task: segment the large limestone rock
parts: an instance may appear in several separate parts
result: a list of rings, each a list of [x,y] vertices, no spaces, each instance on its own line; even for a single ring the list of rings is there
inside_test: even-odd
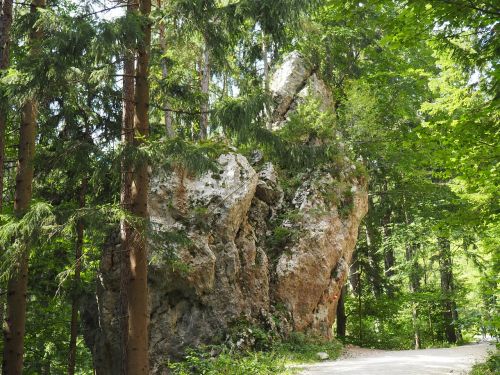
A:
[[[356,242],[358,227],[367,210],[366,183],[347,159],[334,167],[304,172],[296,189],[283,189],[284,178],[271,163],[263,163],[260,156],[253,165],[242,155],[230,153],[219,157],[216,170],[196,177],[179,168],[170,174],[156,173],[152,178],[149,200],[149,208],[154,235],[150,244],[149,291],[150,331],[150,353],[152,373],[164,374],[166,359],[180,355],[185,348],[225,340],[225,334],[234,322],[243,320],[266,327],[285,335],[294,330],[329,337],[341,288],[347,276],[348,268]],[[96,298],[88,297],[82,314],[87,342],[93,353],[97,375],[120,374],[124,349],[120,346],[120,327],[123,317],[120,307],[120,245],[116,238],[111,238],[104,252],[97,284]],[[284,63],[293,74],[275,73],[281,78],[272,86],[276,97],[290,102],[280,110],[285,119],[293,104],[297,105],[305,88],[323,96],[325,108],[330,106],[330,95],[318,93],[327,88],[305,66],[299,55],[294,54]],[[277,232],[286,233],[285,241],[276,241]]]
[[[273,130],[278,130],[285,126],[290,114],[294,112],[295,108],[310,97],[320,102],[320,111],[334,111],[334,100],[331,91],[326,85],[318,76],[314,70],[298,52],[294,51],[284,57],[283,63],[274,72],[271,78],[270,87],[274,103],[273,120]]]
[[[351,180],[350,191],[338,191],[335,187],[336,181],[329,173],[312,176],[297,192],[293,202],[300,215],[300,222],[297,227],[301,237],[279,257],[274,273],[273,300],[283,303],[291,313],[295,330],[302,331],[311,331],[323,337],[330,338],[340,291],[348,274],[348,269],[357,238],[359,224],[367,211],[367,195],[362,181]],[[348,214],[340,213],[340,206],[333,206],[328,200],[331,194],[346,200],[341,204],[350,206]]]

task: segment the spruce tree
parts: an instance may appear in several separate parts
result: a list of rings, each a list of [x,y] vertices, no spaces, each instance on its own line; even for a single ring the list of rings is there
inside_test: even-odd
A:
[[[6,329],[4,335],[3,372],[7,374],[22,374],[23,368],[24,340],[26,321],[27,288],[28,284],[28,259],[29,249],[24,248],[19,255],[15,266],[9,279],[7,289],[7,308]],[[14,214],[20,218],[26,213],[31,203],[34,168],[36,126],[38,108],[37,97],[31,97],[26,100],[21,111],[21,121],[19,133],[19,147],[14,204]],[[33,24],[30,39],[31,55],[36,58],[43,32]],[[31,5],[31,12],[35,14],[46,5],[45,0],[34,0]]]
[[[147,159],[142,156],[134,162],[133,179],[131,193],[131,204],[129,211],[142,222],[130,229],[130,237],[126,239],[126,247],[129,252],[129,264],[130,276],[127,287],[128,317],[127,368],[127,374],[149,374],[149,357],[148,353],[149,345],[148,327],[149,321],[147,271],[148,257],[146,231],[148,216],[148,203],[149,175]],[[149,135],[149,69],[151,41],[151,25],[149,17],[151,10],[151,0],[139,0],[139,7],[142,35],[138,43],[135,94],[134,138],[133,143],[134,149],[139,150]]]

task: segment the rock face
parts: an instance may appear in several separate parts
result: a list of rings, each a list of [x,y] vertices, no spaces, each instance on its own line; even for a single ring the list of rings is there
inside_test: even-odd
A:
[[[319,79],[313,68],[307,64],[299,53],[295,51],[285,56],[283,62],[273,74],[271,79],[270,88],[274,102],[273,121],[273,130],[279,130],[286,124],[288,117],[300,103],[304,102],[307,97],[311,97],[319,101],[321,111],[334,110],[334,102],[331,91],[321,79]]]
[[[254,166],[242,155],[231,153],[219,156],[216,170],[196,178],[179,169],[169,175],[159,174],[152,178],[149,200],[149,207],[154,234],[150,247],[149,287],[150,291],[150,353],[152,373],[164,374],[166,360],[180,354],[187,347],[195,347],[202,343],[222,342],[226,331],[234,322],[242,320],[276,330],[285,335],[294,330],[330,337],[340,290],[347,276],[348,266],[356,243],[358,227],[367,210],[366,181],[356,173],[353,164],[344,160],[341,166],[304,172],[291,188],[282,189],[285,177],[277,173],[274,164],[257,161]],[[85,338],[93,353],[97,374],[121,374],[122,349],[120,345],[120,285],[118,256],[120,249],[112,239],[104,254],[97,284],[97,298],[89,298],[82,314],[86,329]],[[279,110],[283,120],[304,88],[311,90],[325,86],[322,82],[307,86],[307,82],[317,80],[305,66],[297,53],[285,61],[293,77],[284,72],[276,73],[280,81],[272,84],[277,99],[290,102]],[[326,96],[325,107],[331,98]]]

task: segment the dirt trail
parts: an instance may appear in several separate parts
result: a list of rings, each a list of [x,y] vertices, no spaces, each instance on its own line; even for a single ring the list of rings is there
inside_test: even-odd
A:
[[[316,364],[301,366],[304,370],[300,375],[324,375],[328,374],[337,375],[442,375],[446,374],[461,375],[467,374],[474,363],[479,362],[487,356],[489,350],[494,350],[494,345],[487,343],[481,343],[451,348],[397,351],[374,350],[354,347],[348,349],[342,357],[335,361],[328,361]]]

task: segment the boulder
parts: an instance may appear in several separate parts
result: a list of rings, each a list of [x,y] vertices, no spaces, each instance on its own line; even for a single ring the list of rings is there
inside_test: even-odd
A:
[[[157,172],[152,176],[148,203],[152,229],[149,251],[149,301],[151,374],[164,374],[166,361],[170,358],[179,358],[186,348],[210,343],[233,342],[236,347],[245,347],[252,344],[252,329],[241,329],[236,341],[227,339],[226,334],[243,321],[286,336],[293,331],[309,333],[329,339],[340,291],[346,279],[360,223],[367,210],[366,180],[355,174],[351,163],[343,162],[335,167],[305,171],[298,187],[283,192],[284,174],[280,174],[272,163],[265,163],[263,153],[254,153],[251,164],[243,155],[233,152],[218,157],[216,169],[201,176],[192,176],[180,167],[169,173]],[[87,296],[82,307],[85,339],[92,352],[97,375],[122,374],[123,349],[121,345],[121,325],[124,318],[121,307],[120,258],[122,252],[117,235],[112,235],[104,249],[96,285],[96,294]],[[325,109],[333,105],[326,87],[307,66],[298,53],[286,57],[281,70],[276,71],[271,85],[277,105],[274,113],[286,117],[291,105],[312,92],[323,97]],[[284,241],[275,241],[278,231],[283,235]]]

